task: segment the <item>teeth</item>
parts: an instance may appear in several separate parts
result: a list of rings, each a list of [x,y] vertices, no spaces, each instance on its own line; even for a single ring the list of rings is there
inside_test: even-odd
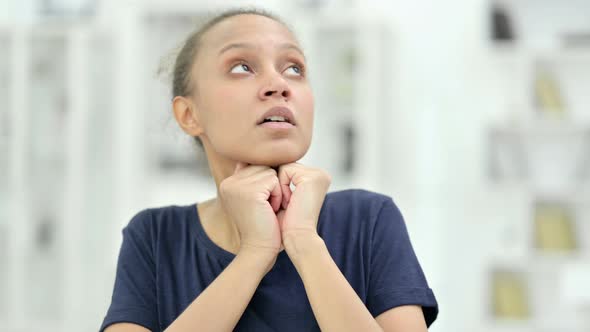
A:
[[[265,122],[266,120],[273,121],[280,121],[284,122],[287,120],[284,117],[280,116],[273,116],[265,118]]]

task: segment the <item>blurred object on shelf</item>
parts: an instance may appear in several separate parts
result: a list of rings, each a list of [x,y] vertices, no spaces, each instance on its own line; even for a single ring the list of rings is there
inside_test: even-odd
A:
[[[534,220],[534,238],[535,248],[544,252],[563,252],[574,251],[577,247],[577,242],[575,237],[574,222],[572,213],[565,204],[556,202],[537,202],[535,205]]]
[[[64,206],[64,194],[68,169],[66,168],[67,152],[67,126],[68,118],[71,114],[67,83],[68,73],[67,50],[68,44],[66,31],[55,31],[48,32],[39,30],[34,32],[30,39],[31,46],[30,70],[27,74],[28,96],[35,96],[28,105],[27,114],[29,114],[27,130],[34,135],[28,135],[26,142],[26,173],[27,179],[34,187],[27,196],[28,204],[35,207],[32,213],[39,214],[39,222],[44,218],[40,214],[48,213],[56,222],[60,222]],[[40,207],[45,207],[49,212],[43,211]],[[35,237],[41,234],[31,234]]]
[[[562,41],[562,46],[569,48],[590,48],[590,30],[585,32],[575,32],[563,34],[561,39]]]
[[[55,233],[55,224],[56,222],[50,214],[40,215],[40,219],[37,225],[36,234],[36,242],[37,250],[42,253],[47,251],[52,245],[54,241]]]
[[[499,269],[492,272],[492,305],[494,318],[499,319],[530,319],[529,296],[525,277],[522,272],[502,269]]]
[[[490,149],[488,167],[490,178],[495,181],[499,181],[506,178],[513,179],[519,179],[525,177],[526,173],[523,146],[520,135],[516,132],[512,131],[505,131],[493,129],[489,134],[489,149]]]
[[[344,159],[342,162],[342,171],[346,174],[352,174],[355,169],[355,161],[357,157],[355,153],[356,149],[355,129],[353,125],[349,123],[344,126],[342,130],[343,135],[344,149],[347,151],[344,155]]]
[[[515,35],[514,28],[512,22],[512,18],[509,11],[506,7],[496,4],[492,6],[491,17],[491,21],[492,25],[491,30],[492,33],[491,36],[494,41],[512,41],[515,39]]]
[[[30,88],[29,94],[36,97],[29,103],[31,117],[30,132],[36,133],[30,137],[31,147],[31,155],[38,159],[34,161],[33,166],[42,163],[49,163],[63,168],[66,126],[69,105],[66,82],[67,65],[66,58],[66,37],[61,33],[51,34],[40,31],[32,37],[31,44],[32,51],[29,76]]]
[[[332,75],[334,79],[333,92],[334,96],[343,102],[348,102],[352,104],[352,96],[354,96],[354,82],[353,80],[355,73],[357,62],[357,56],[358,58],[356,47],[352,46],[340,53],[336,62],[332,69]]]
[[[559,89],[559,85],[555,74],[550,70],[549,65],[538,60],[535,65],[535,105],[537,108],[545,113],[551,114],[564,115],[565,111],[564,101]]]
[[[585,0],[544,1],[526,0],[515,1],[511,0],[490,0],[491,6],[488,16],[492,17],[490,36],[496,41],[509,39],[502,39],[496,37],[508,37],[512,32],[512,37],[518,39],[518,44],[533,49],[557,49],[563,42],[562,36],[566,33],[571,34],[581,32],[586,32],[590,30],[590,21],[588,15],[590,11],[590,2]]]

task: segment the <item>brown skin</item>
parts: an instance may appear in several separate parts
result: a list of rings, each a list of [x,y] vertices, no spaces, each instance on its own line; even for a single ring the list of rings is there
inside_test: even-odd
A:
[[[284,48],[285,44],[299,47],[294,37],[282,24],[266,17],[255,15],[239,15],[220,22],[203,36],[201,47],[193,66],[193,95],[189,97],[175,97],[173,104],[174,113],[178,123],[187,134],[201,137],[214,176],[222,174],[227,177],[232,174],[237,161],[255,165],[277,166],[299,160],[308,151],[312,136],[314,104],[312,90],[305,75],[298,73],[294,66],[301,68],[305,63],[305,57],[294,48]],[[257,126],[257,122],[262,114],[273,106],[285,106],[291,109],[298,125],[287,133],[266,130]],[[252,47],[235,47],[218,54],[224,47],[235,43],[251,44]],[[273,90],[273,95],[266,95]]]
[[[254,165],[277,166],[294,162],[303,157],[309,148],[312,136],[314,105],[312,90],[304,72],[305,59],[294,36],[284,25],[266,17],[255,15],[239,15],[220,22],[204,34],[193,68],[192,77],[193,95],[186,97],[178,96],[173,99],[173,110],[177,123],[188,135],[200,137],[207,155],[210,169],[218,189],[222,181],[233,174],[238,161]],[[205,228],[216,243],[234,253],[239,249],[239,238],[237,230],[216,198],[200,204],[199,208]],[[294,114],[296,126],[287,132],[262,128],[257,125],[259,118],[269,109],[276,106],[287,106]],[[250,46],[230,48],[220,54],[221,49],[235,43],[246,44]]]

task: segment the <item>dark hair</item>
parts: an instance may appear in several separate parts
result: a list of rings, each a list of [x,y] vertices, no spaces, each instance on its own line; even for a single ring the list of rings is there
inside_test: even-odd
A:
[[[172,97],[181,96],[189,96],[193,87],[191,80],[191,71],[201,44],[201,40],[204,34],[217,24],[229,18],[239,15],[243,15],[247,14],[263,16],[279,22],[288,28],[287,24],[270,12],[261,9],[253,8],[238,8],[225,10],[215,15],[207,20],[199,27],[195,31],[191,32],[185,40],[175,60],[172,72]],[[198,136],[194,136],[195,141],[202,149],[202,143]]]

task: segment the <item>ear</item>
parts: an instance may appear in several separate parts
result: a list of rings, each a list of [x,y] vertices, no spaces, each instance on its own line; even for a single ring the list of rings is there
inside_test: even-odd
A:
[[[177,122],[184,132],[192,136],[198,136],[203,133],[203,129],[199,120],[195,105],[194,105],[193,101],[188,98],[181,96],[177,96],[172,100],[173,111],[175,118]]]

